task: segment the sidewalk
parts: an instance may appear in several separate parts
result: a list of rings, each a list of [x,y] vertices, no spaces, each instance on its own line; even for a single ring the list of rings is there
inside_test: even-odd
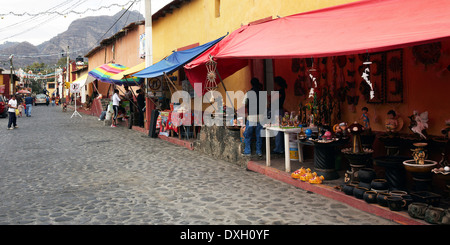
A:
[[[341,178],[334,180],[324,180],[323,184],[311,184],[292,178],[290,173],[284,171],[284,158],[271,159],[271,166],[267,168],[265,159],[259,160],[250,160],[247,165],[247,169],[294,186],[341,202],[361,210],[395,222],[400,224],[409,225],[426,225],[430,223],[410,217],[406,210],[398,212],[392,211],[389,208],[381,206],[377,204],[370,204],[361,199],[358,199],[352,196],[347,195],[343,192],[336,188],[337,187],[344,183],[343,177],[344,175],[344,171],[338,171]],[[297,161],[291,161],[291,170],[294,171],[301,167],[313,169],[313,164],[312,160],[306,160],[302,164]]]

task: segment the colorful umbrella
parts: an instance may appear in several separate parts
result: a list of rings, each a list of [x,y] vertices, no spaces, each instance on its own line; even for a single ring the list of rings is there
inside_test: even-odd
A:
[[[138,78],[133,76],[133,74],[145,69],[145,61],[141,63],[115,75],[111,76],[111,80],[112,80],[116,83],[123,84],[125,80],[127,85],[128,83],[128,86],[132,86],[139,85],[145,80],[142,78]]]
[[[121,85],[125,83],[127,84],[132,83],[139,82],[140,79],[136,78],[130,78],[118,80],[115,80],[111,79],[111,76],[122,72],[128,69],[128,67],[118,64],[108,63],[110,64],[105,64],[98,67],[90,71],[89,70],[89,75],[103,82],[110,83],[118,84]]]

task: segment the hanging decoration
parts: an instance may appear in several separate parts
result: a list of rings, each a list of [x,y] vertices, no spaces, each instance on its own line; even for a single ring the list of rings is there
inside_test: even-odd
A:
[[[311,80],[312,84],[311,83],[311,88],[309,94],[309,98],[315,97],[314,96],[316,92],[315,89],[316,88],[318,87],[317,80],[317,72],[318,74],[316,67],[315,69],[314,60],[315,59],[311,58],[312,62],[311,67],[308,71],[309,71],[309,76]]]
[[[365,66],[363,72],[362,77],[365,82],[369,85],[370,89],[370,100],[371,100],[375,97],[375,93],[374,90],[373,85],[370,80],[370,66],[372,63],[369,59],[369,55],[367,55],[367,60],[362,64]]]
[[[386,76],[385,90],[385,101],[388,103],[399,103],[403,102],[403,70],[402,66],[403,60],[403,49],[398,49],[386,52],[386,68],[387,68],[385,72]]]
[[[417,61],[425,65],[425,67],[428,65],[433,64],[438,62],[441,55],[441,49],[442,47],[441,42],[434,42],[436,43],[432,43],[414,46],[412,49],[412,52],[416,60]]]

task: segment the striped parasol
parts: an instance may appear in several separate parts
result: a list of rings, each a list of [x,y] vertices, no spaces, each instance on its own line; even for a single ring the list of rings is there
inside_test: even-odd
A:
[[[112,76],[120,73],[130,68],[119,64],[109,63],[110,64],[105,64],[98,67],[90,71],[89,70],[89,75],[103,82],[109,83],[120,84],[131,82],[134,82],[134,80],[139,81],[139,80],[140,79],[131,77],[132,78],[126,78],[119,80],[115,80],[111,79]]]

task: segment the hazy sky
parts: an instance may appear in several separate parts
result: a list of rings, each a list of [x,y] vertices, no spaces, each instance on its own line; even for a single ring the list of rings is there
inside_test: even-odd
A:
[[[123,5],[127,5],[122,9],[127,9],[134,0],[38,0],[16,0],[12,1],[8,0],[0,0],[0,43],[17,41],[20,42],[27,41],[35,45],[38,45],[67,30],[71,22],[79,18],[90,16],[113,15],[120,11],[123,7],[113,6],[109,8],[98,9],[116,4]],[[145,0],[135,0],[135,2],[129,10],[140,11],[144,16],[145,10]],[[172,0],[152,0],[152,12],[153,14]],[[26,12],[30,14],[36,14],[44,12],[56,12],[68,15],[48,14],[41,14],[37,16],[28,16],[30,15],[17,16],[9,14],[11,12],[18,14],[22,14]],[[84,12],[89,9],[95,9],[95,11],[88,11],[84,14],[68,13],[69,11]]]

